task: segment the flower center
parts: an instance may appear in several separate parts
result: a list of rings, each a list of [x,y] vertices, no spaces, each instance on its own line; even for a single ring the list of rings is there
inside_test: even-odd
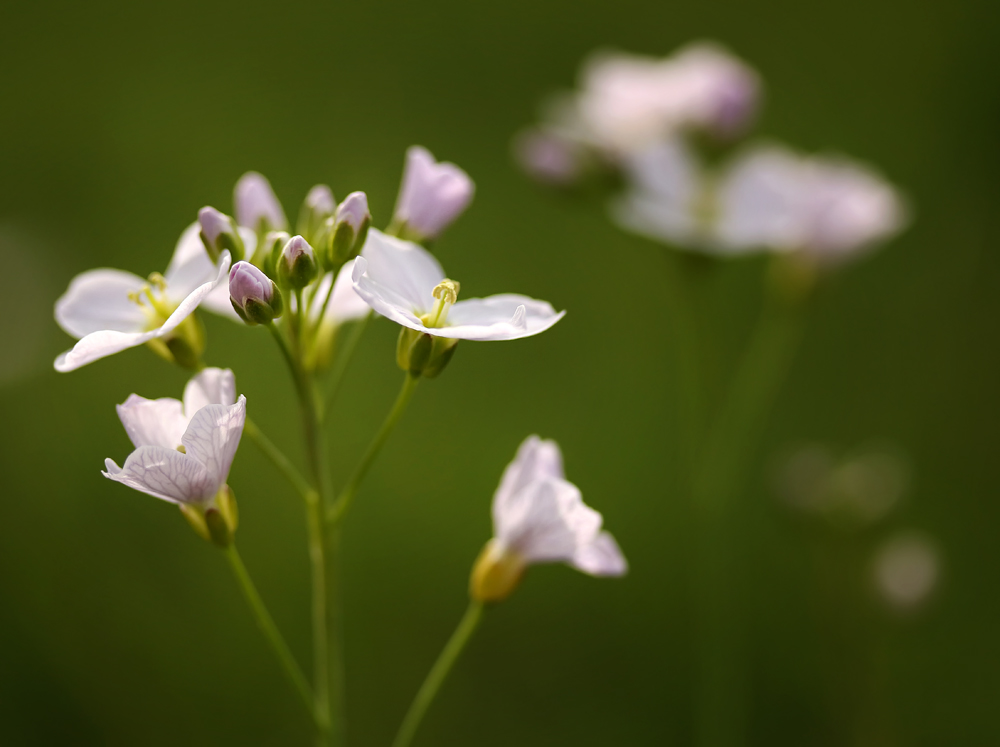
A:
[[[449,309],[456,302],[460,289],[460,282],[445,278],[433,289],[432,294],[436,300],[432,309],[429,313],[423,315],[419,318],[427,328],[439,328],[445,326]]]
[[[154,272],[148,276],[149,283],[138,290],[129,292],[128,299],[139,306],[146,314],[148,319],[147,326],[151,329],[161,326],[174,310],[166,297],[166,281],[160,273]]]

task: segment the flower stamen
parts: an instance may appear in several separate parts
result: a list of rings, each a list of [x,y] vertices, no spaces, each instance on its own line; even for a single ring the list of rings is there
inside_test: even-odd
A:
[[[433,289],[432,294],[436,300],[433,309],[427,314],[421,316],[421,320],[428,328],[439,328],[444,326],[447,319],[448,311],[457,300],[460,289],[460,282],[445,278]]]

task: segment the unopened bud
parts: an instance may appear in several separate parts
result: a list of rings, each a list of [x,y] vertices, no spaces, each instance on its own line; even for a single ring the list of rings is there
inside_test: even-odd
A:
[[[332,228],[331,247],[331,259],[332,267],[338,267],[359,254],[364,244],[371,222],[366,193],[360,191],[349,194],[341,204],[337,207]]]
[[[259,242],[251,260],[252,264],[262,270],[269,278],[277,279],[277,261],[281,254],[281,250],[291,237],[286,231],[270,231]]]
[[[434,378],[442,372],[455,352],[459,340],[435,336],[402,326],[397,342],[397,362],[401,369],[414,376],[422,376],[426,378]]]
[[[297,290],[306,287],[315,279],[318,273],[318,269],[314,251],[308,242],[301,236],[297,235],[291,238],[285,245],[277,262],[277,273],[279,282],[283,285]]]
[[[235,216],[239,225],[247,227],[262,235],[271,230],[287,230],[288,223],[281,205],[274,193],[269,181],[262,175],[256,172],[248,172],[242,176],[236,185],[234,193]]]
[[[318,235],[322,230],[326,220],[334,215],[336,204],[332,191],[328,186],[320,184],[313,187],[307,195],[300,210],[296,229],[299,234],[303,236],[315,246],[319,246],[316,242]]]
[[[454,164],[436,162],[432,154],[422,147],[415,146],[408,149],[401,188],[397,201],[390,233],[419,241],[433,240],[467,208],[473,197],[474,184],[465,172]]]
[[[200,237],[212,261],[216,263],[223,250],[229,250],[233,261],[243,260],[245,253],[245,247],[234,220],[230,217],[207,205],[198,212],[198,220],[200,227]]]
[[[527,565],[525,559],[518,553],[505,547],[497,539],[491,539],[483,548],[474,565],[470,579],[470,595],[474,600],[485,603],[493,603],[503,601],[518,587]]]
[[[275,283],[259,269],[250,263],[243,261],[235,264],[230,271],[229,285],[231,302],[236,313],[248,324],[252,325],[269,323],[274,319],[281,316],[283,308],[281,293]]]

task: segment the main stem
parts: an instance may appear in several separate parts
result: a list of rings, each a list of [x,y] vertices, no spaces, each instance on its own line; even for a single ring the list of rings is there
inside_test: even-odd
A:
[[[303,674],[261,598],[234,544],[225,549],[226,556],[242,591],[260,627],[292,684],[300,695],[311,717],[316,718],[313,694]]]
[[[790,364],[801,333],[803,320],[800,310],[768,300],[714,427],[710,431],[693,486],[698,533],[696,604],[698,618],[700,671],[697,695],[698,744],[704,747],[736,747],[744,742],[745,705],[740,636],[738,592],[740,585],[734,582],[734,557],[738,536],[734,529],[734,501],[774,400]]]
[[[385,442],[405,410],[419,381],[419,377],[407,373],[400,391],[390,412],[363,456],[361,461],[347,484],[341,491],[337,500],[328,513],[328,520],[334,528],[341,520],[351,505],[362,482]]]
[[[412,740],[423,718],[457,659],[477,627],[483,612],[483,604],[472,600],[461,621],[442,651],[419,690],[404,719],[392,747],[408,747]]]

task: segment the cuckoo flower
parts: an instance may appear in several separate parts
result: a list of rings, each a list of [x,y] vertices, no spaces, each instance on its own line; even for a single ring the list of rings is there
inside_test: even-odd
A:
[[[79,340],[73,348],[55,359],[55,369],[62,372],[71,371],[101,358],[141,344],[176,338],[182,325],[199,305],[231,317],[235,316],[228,300],[228,291],[224,282],[230,263],[230,254],[224,251],[216,265],[212,263],[199,236],[200,227],[196,222],[182,234],[165,274],[154,273],[145,279],[128,272],[112,269],[91,270],[75,277],[66,292],[56,301],[55,318],[65,331]]]
[[[225,487],[246,419],[246,399],[241,395],[236,401],[234,376],[231,371],[209,367],[190,380],[185,389],[183,402],[169,398],[150,400],[133,394],[116,410],[135,448],[121,468],[111,459],[106,459],[106,477],[153,496],[183,506],[192,506],[202,511],[214,506],[219,492]]]
[[[905,222],[902,200],[891,185],[864,166],[842,159],[803,156],[776,146],[755,148],[736,160],[720,179],[717,196],[718,222],[715,233],[720,245],[733,249],[763,248],[778,251],[799,251],[820,265],[840,264],[901,230]]]
[[[531,436],[521,444],[513,462],[506,468],[493,500],[494,538],[487,543],[474,568],[471,583],[471,595],[482,602],[500,601],[514,590],[528,564],[563,562],[593,576],[621,576],[627,571],[627,563],[612,535],[602,529],[602,515],[584,504],[578,487],[565,480],[560,450],[556,442]]]
[[[418,244],[389,236],[375,229],[371,229],[362,253],[355,262],[352,273],[354,289],[361,298],[378,313],[407,328],[441,338],[475,340],[509,340],[533,335],[544,331],[561,319],[566,312],[557,312],[546,302],[515,294],[500,294],[481,299],[457,300],[460,283],[448,279],[436,259]]]
[[[398,234],[423,240],[434,239],[466,209],[473,197],[474,184],[467,174],[459,167],[451,163],[438,163],[427,149],[419,146],[408,148],[402,182],[393,217],[393,223]]]
[[[371,309],[354,290],[352,276],[355,259],[347,261],[334,278],[334,272],[327,273],[314,285],[315,289],[306,305],[309,321],[315,330],[315,341],[308,364],[310,368],[323,369],[331,360],[335,335],[342,324],[362,319],[370,315]]]

